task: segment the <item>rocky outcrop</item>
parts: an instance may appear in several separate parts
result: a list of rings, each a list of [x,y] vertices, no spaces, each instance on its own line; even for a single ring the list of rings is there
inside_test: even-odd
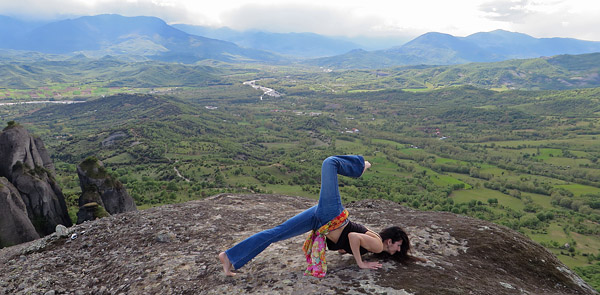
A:
[[[0,248],[2,247],[11,246],[36,239],[40,237],[33,226],[27,215],[27,211],[18,191],[5,177],[0,177]]]
[[[80,209],[78,215],[78,223],[94,219],[98,217],[95,212],[105,210],[110,214],[115,214],[137,210],[133,199],[128,193],[120,181],[116,179],[107,172],[101,161],[93,157],[89,157],[77,166],[77,172],[79,177],[82,194],[79,200]]]
[[[68,226],[72,225],[68,214],[64,197],[60,188],[54,178],[54,167],[42,141],[31,136],[24,127],[12,122],[0,134],[0,176],[4,177],[17,188],[26,207],[28,216],[38,233],[43,236],[54,232],[56,225],[61,224]]]
[[[404,227],[410,234],[414,255],[428,260],[404,265],[394,261],[382,261],[384,268],[377,270],[359,270],[351,255],[341,255],[334,251],[327,252],[328,274],[324,279],[303,276],[305,265],[301,249],[304,235],[273,244],[242,269],[236,277],[225,277],[217,257],[218,253],[256,232],[276,225],[314,204],[315,200],[277,195],[235,195],[223,194],[201,200],[115,215],[71,227],[67,239],[52,235],[35,241],[0,250],[0,265],[4,265],[0,277],[0,294],[163,294],[562,294],[598,294],[544,248],[513,230],[487,222],[450,213],[414,211],[389,201],[379,200],[366,200],[347,205],[351,219],[376,230],[393,224]],[[379,259],[371,255],[364,255],[365,260]]]

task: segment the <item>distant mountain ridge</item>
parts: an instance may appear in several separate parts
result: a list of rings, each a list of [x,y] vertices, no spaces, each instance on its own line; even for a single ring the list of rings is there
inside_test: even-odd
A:
[[[169,25],[159,18],[142,16],[126,17],[114,14],[105,14],[44,23],[20,21],[6,16],[0,16],[0,60],[16,57],[22,60],[22,55],[9,50],[33,51],[49,54],[82,54],[98,58],[106,55],[123,56],[135,61],[156,60],[171,62],[193,63],[209,59],[227,62],[257,62],[275,64],[291,64],[301,59],[314,58],[301,63],[311,65],[339,69],[364,68],[382,68],[407,65],[451,65],[475,62],[495,62],[513,59],[523,59],[564,54],[582,54],[600,52],[600,42],[586,41],[568,38],[535,38],[525,34],[500,30],[476,33],[465,37],[459,37],[436,32],[426,33],[402,45],[383,50],[365,51],[357,43],[342,39],[310,33],[299,33],[241,32],[226,28],[213,28],[185,25]]]
[[[359,44],[345,40],[311,33],[275,33],[260,31],[241,32],[227,28],[214,28],[178,24],[172,26],[188,33],[232,42],[242,47],[255,49],[269,51],[284,55],[306,58],[312,58],[339,55],[355,49],[362,48]]]
[[[427,65],[450,65],[477,62],[495,62],[513,59],[522,59],[565,54],[582,54],[600,52],[600,42],[586,41],[568,38],[535,38],[525,34],[510,32],[502,30],[496,30],[491,32],[483,32],[470,35],[466,37],[457,37],[447,34],[433,32],[424,34],[399,47],[376,51],[352,51],[339,56],[315,59],[307,62],[309,64],[333,68],[380,68],[397,66],[422,64]]]
[[[242,48],[230,42],[207,38],[188,34],[168,25],[161,19],[154,17],[127,17],[111,14],[88,16],[48,23],[37,27],[27,27],[18,30],[0,29],[0,47],[6,49],[35,51],[52,54],[61,54],[84,53],[92,56],[115,55],[130,55],[141,56],[155,60],[191,63],[201,60],[210,59],[229,62],[243,61],[248,62],[258,61],[263,62],[277,63],[283,60],[280,56],[260,50]],[[0,22],[0,27],[14,28],[24,23],[7,17],[1,17]]]

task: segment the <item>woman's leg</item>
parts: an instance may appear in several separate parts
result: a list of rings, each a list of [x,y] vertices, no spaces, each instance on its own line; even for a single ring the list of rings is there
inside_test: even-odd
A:
[[[226,275],[233,275],[228,273],[229,264],[223,258],[227,258],[229,263],[236,269],[240,268],[264,250],[272,243],[290,238],[307,232],[315,228],[318,222],[315,216],[316,205],[308,209],[289,219],[280,225],[274,228],[262,231],[253,235],[232,247],[224,252],[227,257],[223,257],[223,252],[219,256],[223,264]]]
[[[356,177],[361,176],[365,168],[365,162],[363,156],[353,155],[347,155],[343,156],[333,156],[329,157],[323,161],[321,173],[321,187],[318,206],[317,207],[316,213],[319,220],[319,227],[328,222],[339,215],[344,209],[342,205],[338,185],[338,174],[345,176]]]

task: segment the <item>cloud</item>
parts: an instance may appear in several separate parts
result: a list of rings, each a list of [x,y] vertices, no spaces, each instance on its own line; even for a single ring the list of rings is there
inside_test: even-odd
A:
[[[356,36],[390,36],[402,38],[413,37],[431,31],[463,36],[481,31],[490,31],[498,28],[526,33],[536,37],[571,37],[589,40],[600,40],[600,31],[595,29],[600,26],[600,2],[585,0],[487,0],[455,0],[451,1],[425,0],[413,1],[361,0],[253,0],[28,0],[0,0],[0,14],[35,20],[51,20],[109,13],[127,16],[156,16],[170,23],[182,23],[217,27],[226,26],[240,30],[254,29],[277,32],[312,32],[327,35]]]
[[[561,13],[543,14],[535,14],[527,17],[527,21],[522,23],[516,23],[511,26],[514,31],[525,32],[535,37],[564,37],[575,38],[585,40],[600,40],[600,32],[592,28],[596,28],[600,27],[600,20],[596,17],[592,15],[582,15],[566,12]]]
[[[510,30],[527,33],[535,37],[568,37],[589,40],[600,40],[600,31],[592,29],[600,26],[600,19],[596,16],[600,14],[600,5],[595,2],[591,2],[582,0],[496,0],[480,4],[479,8],[484,14],[486,18],[504,23]]]
[[[524,21],[527,17],[533,13],[529,8],[531,1],[529,0],[497,0],[489,2],[480,5],[480,10],[485,13],[487,18],[498,21],[506,21],[516,23],[520,23]]]
[[[255,5],[244,5],[221,14],[221,21],[228,26],[239,30],[256,29],[274,32],[312,32],[327,35],[343,35],[352,36],[394,32],[398,33],[398,28],[389,26],[383,19],[374,14],[361,13],[354,8],[347,6],[330,7],[306,4],[287,3],[289,4]]]

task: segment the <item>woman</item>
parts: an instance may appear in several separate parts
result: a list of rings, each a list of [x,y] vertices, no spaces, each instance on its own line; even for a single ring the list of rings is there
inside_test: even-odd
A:
[[[338,174],[345,176],[358,177],[372,165],[361,156],[354,155],[334,156],[326,158],[322,164],[320,197],[318,204],[302,212],[274,228],[260,232],[244,240],[233,247],[219,254],[225,275],[233,277],[236,273],[232,270],[240,268],[256,256],[272,243],[290,238],[312,230],[303,248],[305,252],[309,266],[305,274],[322,277],[326,274],[325,253],[325,242],[330,250],[337,250],[342,254],[347,253],[352,254],[360,268],[377,269],[383,265],[378,262],[369,262],[363,261],[361,255],[368,252],[395,255],[402,259],[406,258],[410,246],[408,237],[404,231],[398,227],[387,228],[379,234],[359,224],[351,222],[348,218],[348,213],[342,205],[338,185]]]

